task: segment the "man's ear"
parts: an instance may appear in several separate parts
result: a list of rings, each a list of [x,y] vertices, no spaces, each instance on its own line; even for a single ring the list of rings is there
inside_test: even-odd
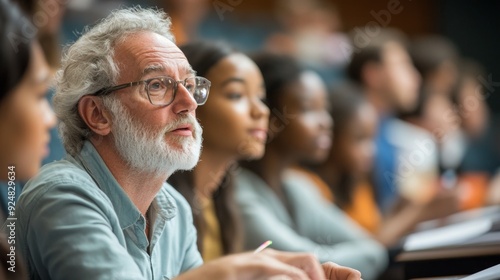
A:
[[[98,97],[94,96],[86,95],[79,100],[78,107],[78,111],[80,115],[83,120],[92,131],[98,135],[103,136],[108,135],[111,131],[111,115],[107,109],[105,109],[101,101]]]

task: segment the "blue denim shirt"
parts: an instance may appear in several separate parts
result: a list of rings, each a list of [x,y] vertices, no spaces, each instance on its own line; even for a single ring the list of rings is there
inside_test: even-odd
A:
[[[153,221],[150,243],[145,234],[145,219],[117,182],[91,143],[86,141],[80,154],[75,157],[67,156],[65,160],[54,162],[44,166],[38,176],[29,181],[23,190],[16,208],[17,223],[16,232],[16,246],[28,263],[30,279],[171,279],[183,272],[202,264],[202,259],[196,245],[196,231],[193,225],[191,210],[184,198],[165,182],[149,210]]]
[[[376,146],[376,152],[374,160],[374,180],[378,206],[381,208],[384,213],[389,211],[398,197],[398,186],[396,180],[395,180],[397,172],[397,149],[389,140],[389,130],[394,117],[386,116],[381,118],[377,135],[375,140]]]

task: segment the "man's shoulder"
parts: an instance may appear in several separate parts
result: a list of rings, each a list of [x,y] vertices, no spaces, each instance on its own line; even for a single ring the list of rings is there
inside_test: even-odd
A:
[[[36,202],[43,196],[48,193],[60,192],[63,193],[81,194],[85,193],[91,196],[100,196],[101,192],[88,172],[80,166],[70,160],[64,159],[44,165],[36,176],[26,183],[23,189],[19,202],[19,204],[30,204]]]

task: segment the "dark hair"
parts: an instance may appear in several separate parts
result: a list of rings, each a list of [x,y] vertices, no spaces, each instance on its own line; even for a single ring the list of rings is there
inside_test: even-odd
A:
[[[452,91],[451,97],[453,102],[457,105],[460,105],[460,91],[467,79],[472,79],[477,81],[479,77],[486,77],[486,72],[483,66],[476,61],[472,59],[467,58],[463,58],[458,61],[458,77],[457,82]]]
[[[226,174],[221,184],[213,195],[212,199],[219,224],[224,254],[228,254],[242,251],[243,245],[243,231],[234,197],[234,186],[231,168]],[[180,47],[191,65],[198,75],[203,76],[221,60],[237,51],[226,44],[221,42],[214,42],[201,41],[186,44]],[[184,196],[190,205],[193,211],[193,218],[197,231],[198,237],[197,242],[199,251],[203,254],[203,238],[205,230],[205,222],[202,211],[199,211],[201,206],[196,196],[194,181],[193,171],[186,171],[173,174],[167,181]]]
[[[412,109],[404,111],[399,111],[397,115],[397,117],[403,120],[408,120],[412,118],[419,118],[423,117],[424,112],[430,97],[434,93],[429,90],[428,88],[424,87],[420,87],[417,97],[416,102]]]
[[[458,50],[452,42],[444,37],[436,35],[419,38],[413,42],[410,51],[412,58],[417,69],[423,77],[425,79],[427,75],[434,71],[445,61],[451,61],[452,63],[456,63],[459,57]]]
[[[367,102],[363,95],[363,90],[359,84],[350,82],[346,82],[342,84],[331,88],[329,97],[330,107],[330,112],[331,116],[334,120],[334,135],[337,135],[337,132],[342,132],[345,128],[348,123],[352,118],[358,108],[363,104]]]
[[[250,56],[252,60],[256,63],[262,74],[264,80],[266,92],[266,102],[269,108],[271,109],[280,107],[280,99],[286,86],[297,82],[300,76],[305,70],[299,63],[299,62],[292,57],[287,55],[281,55],[268,52],[261,52]]]
[[[23,78],[28,68],[31,57],[32,42],[33,38],[28,35],[26,30],[34,30],[32,25],[15,5],[7,0],[0,0],[0,54],[1,58],[0,61],[1,65],[0,74],[0,101],[4,100],[8,94]]]
[[[0,103],[3,102],[8,95],[22,79],[26,73],[31,58],[32,38],[23,34],[23,28],[33,28],[29,21],[23,15],[16,5],[6,0],[0,0],[0,71]],[[23,279],[27,278],[26,271],[26,267],[22,259],[18,258],[16,273],[8,273],[5,264],[8,260],[7,255],[9,248],[5,234],[0,234],[0,260],[2,264],[0,264],[0,278],[5,279]]]
[[[181,51],[184,53],[188,61],[199,76],[205,76],[209,70],[217,64],[221,60],[230,55],[239,52],[229,45],[221,41],[197,41],[180,46]]]
[[[384,49],[388,43],[394,42],[406,49],[408,45],[406,37],[400,31],[393,29],[382,29],[377,36],[369,39],[368,43],[364,46],[357,46],[356,37],[355,33],[351,34],[351,40],[353,43],[353,51],[350,62],[347,67],[347,74],[350,79],[360,84],[364,83],[362,75],[363,69],[367,63],[373,62],[377,63],[381,63]]]
[[[330,96],[329,100],[330,104],[330,114],[334,121],[333,131],[334,139],[345,133],[345,129],[349,127],[349,122],[354,116],[360,107],[367,102],[363,95],[363,91],[360,85],[355,83],[347,82],[335,87],[330,90]],[[335,184],[328,184],[333,193],[335,198],[335,202],[340,208],[344,209],[353,203],[353,198],[356,181],[352,174],[344,170],[339,170],[339,181]],[[334,140],[332,149],[339,148],[335,145],[339,142]],[[340,167],[343,163],[338,163]],[[324,163],[327,164],[328,160]]]

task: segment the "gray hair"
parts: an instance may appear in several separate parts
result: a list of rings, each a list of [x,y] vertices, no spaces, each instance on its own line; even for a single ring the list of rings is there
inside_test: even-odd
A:
[[[61,67],[56,74],[56,92],[53,99],[55,113],[60,120],[59,131],[66,151],[71,155],[79,153],[85,140],[90,137],[91,131],[79,115],[77,108],[79,100],[86,95],[92,94],[103,88],[114,86],[120,73],[114,59],[114,47],[119,40],[123,40],[128,35],[142,31],[150,31],[161,35],[174,42],[173,36],[170,31],[171,21],[167,14],[162,11],[154,9],[145,9],[137,7],[114,11],[92,28],[86,28],[83,35],[72,45],[67,49],[63,55]]]

